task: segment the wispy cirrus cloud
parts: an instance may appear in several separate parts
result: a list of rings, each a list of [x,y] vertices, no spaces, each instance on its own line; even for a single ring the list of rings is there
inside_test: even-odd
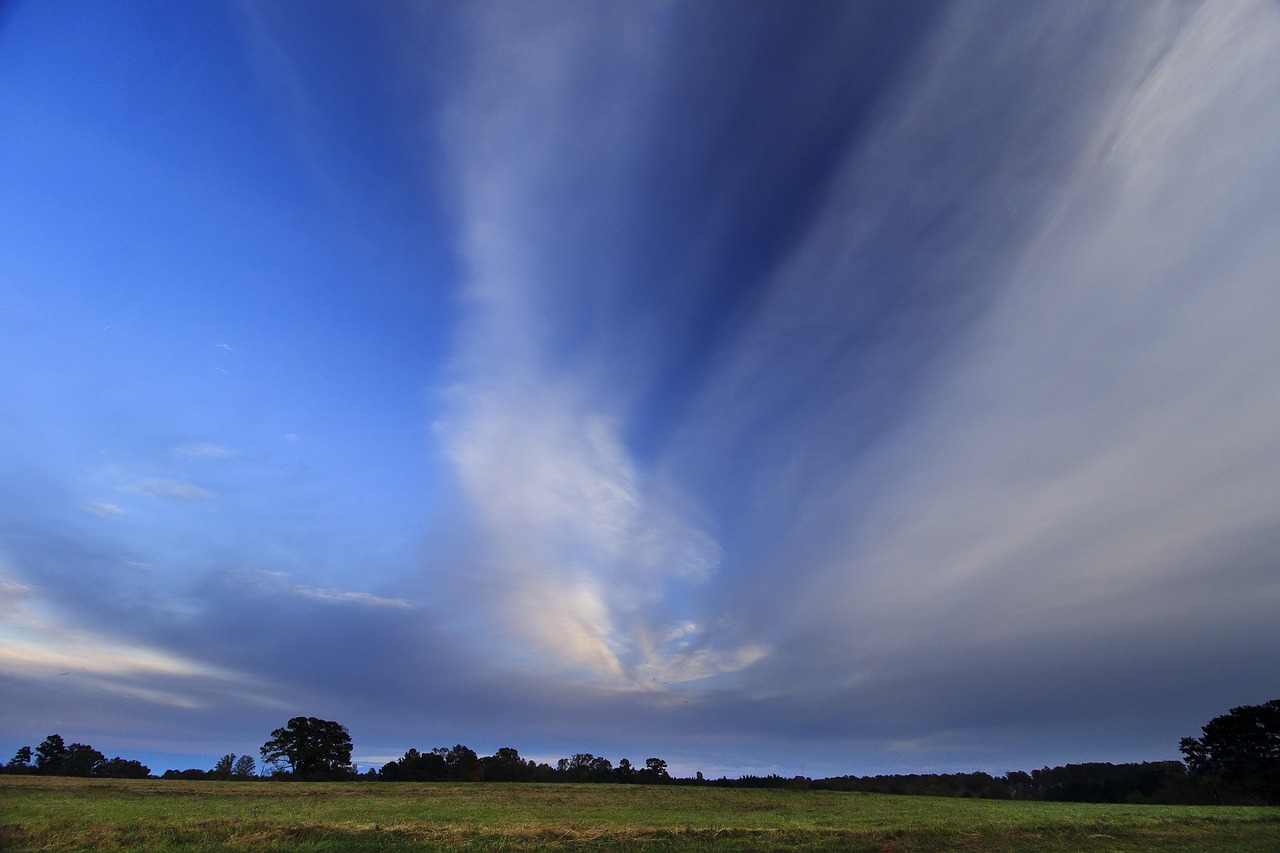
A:
[[[233,450],[211,442],[202,442],[198,443],[177,445],[170,449],[170,453],[177,457],[187,459],[222,460],[227,460],[236,458],[238,454]]]
[[[414,606],[408,601],[403,599],[378,596],[370,593],[318,588],[297,584],[290,588],[291,592],[296,595],[316,600],[346,603],[377,607],[386,607],[398,609],[409,609]]]
[[[496,604],[493,616],[567,665],[615,680],[630,680],[635,666],[661,669],[663,657],[681,657],[681,652],[649,643],[645,637],[663,626],[649,623],[663,611],[657,605],[669,583],[705,581],[719,563],[719,545],[692,521],[676,495],[663,493],[658,482],[640,471],[619,440],[616,424],[581,401],[566,399],[545,385],[530,381],[499,395],[484,393],[475,401],[476,387],[458,390],[469,402],[444,429],[459,477],[492,544],[484,586]]]
[[[581,18],[563,9],[549,16],[528,16],[513,6],[478,12],[471,21],[477,62],[445,122],[457,168],[471,312],[458,357],[458,378],[438,428],[488,546],[475,585],[485,590],[478,598],[498,626],[510,627],[515,648],[532,646],[555,665],[611,683],[648,686],[660,672],[666,681],[702,677],[742,666],[741,655],[700,648],[695,666],[689,648],[652,641],[689,616],[667,598],[672,586],[703,583],[717,567],[721,551],[690,499],[634,458],[622,437],[621,398],[589,370],[555,367],[557,308],[574,287],[565,280],[582,272],[565,264],[573,250],[542,251],[548,221],[590,220],[592,208],[618,212],[600,191],[575,198],[559,193],[598,168],[602,179],[637,151],[623,107],[645,102],[653,45],[640,38],[634,60],[640,83],[593,51],[583,52],[598,28],[635,27],[602,7]],[[566,100],[566,91],[604,73],[633,96]],[[586,250],[591,235],[575,234],[567,239]],[[597,245],[592,253],[606,262],[611,254]]]
[[[211,492],[195,484],[160,477],[147,477],[129,483],[122,487],[127,492],[176,502],[189,503],[211,500],[216,496]]]
[[[198,700],[182,693],[178,681],[203,682],[202,691],[216,682],[225,686],[243,683],[245,679],[231,671],[189,659],[165,649],[126,641],[68,625],[67,620],[51,609],[49,596],[37,587],[0,577],[0,589],[5,602],[0,611],[0,667],[9,677],[41,679],[70,678],[99,691],[142,697],[147,701],[175,707],[197,707]],[[145,687],[143,682],[168,683],[165,688]]]
[[[105,517],[110,517],[120,515],[124,513],[124,509],[117,504],[111,502],[95,500],[83,502],[82,507],[86,512]]]

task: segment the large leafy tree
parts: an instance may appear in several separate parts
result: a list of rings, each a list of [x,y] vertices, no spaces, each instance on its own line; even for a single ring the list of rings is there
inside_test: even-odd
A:
[[[51,734],[37,746],[35,754],[35,761],[37,772],[49,775],[64,775],[68,752],[65,742],[59,734]]]
[[[338,723],[311,717],[294,717],[284,726],[273,731],[270,739],[260,749],[263,762],[279,767],[283,765],[294,778],[315,780],[347,778],[354,773],[351,763],[352,741],[346,728]]]
[[[1192,772],[1212,781],[1222,794],[1224,790],[1249,797],[1258,797],[1271,804],[1280,803],[1280,699],[1273,699],[1262,705],[1234,707],[1228,714],[1214,718],[1202,728],[1202,738],[1182,738],[1180,748]]]

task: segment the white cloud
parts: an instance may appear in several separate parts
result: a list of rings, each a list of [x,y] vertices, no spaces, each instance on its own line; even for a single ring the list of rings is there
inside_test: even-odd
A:
[[[412,609],[412,603],[402,599],[382,597],[367,593],[308,587],[304,585],[294,585],[291,589],[294,594],[304,597],[319,600],[357,604],[366,606],[387,607],[399,609]]]
[[[487,377],[475,377],[478,386],[459,388],[456,398],[464,409],[442,428],[459,477],[492,544],[492,589],[500,598],[497,617],[562,662],[609,678],[623,679],[641,652],[644,612],[659,599],[670,581],[704,581],[719,561],[719,548],[710,536],[688,520],[679,501],[640,472],[618,438],[616,425],[608,418],[582,410],[587,406],[531,377],[499,394],[478,392]]]
[[[470,81],[447,114],[446,133],[458,177],[472,314],[465,328],[458,359],[459,379],[438,429],[489,547],[481,577],[468,578],[498,628],[510,630],[514,646],[534,650],[568,669],[613,683],[636,685],[640,666],[658,672],[662,652],[644,639],[663,628],[673,585],[703,582],[716,570],[721,550],[688,499],[635,461],[626,447],[618,402],[583,363],[579,370],[551,367],[554,304],[564,297],[555,253],[545,250],[548,222],[592,221],[585,208],[624,196],[598,190],[569,200],[562,191],[581,178],[582,158],[607,159],[614,166],[639,152],[630,119],[652,93],[644,82],[659,67],[641,39],[628,42],[636,63],[592,65],[601,30],[622,23],[601,8],[601,20],[541,14],[529,20],[514,7],[491,7],[473,19],[476,60]],[[663,670],[673,679],[742,665],[741,658],[704,654],[701,665]],[[617,83],[607,100],[574,97],[586,79],[596,93],[601,72]],[[617,180],[622,168],[599,168],[601,181]]]
[[[176,456],[189,459],[201,459],[218,460],[233,459],[238,455],[235,451],[213,443],[203,442],[199,443],[179,445],[172,448],[170,452]]]
[[[687,623],[669,631],[663,642],[645,644],[643,651],[643,662],[635,667],[636,677],[641,685],[657,685],[664,686],[698,681],[720,675],[740,671],[767,658],[771,650],[764,645],[748,644],[726,649],[706,647],[701,642],[706,633],[699,625]]]
[[[153,477],[140,479],[125,486],[123,490],[137,494],[180,502],[193,502],[207,500],[214,498],[213,493],[196,485],[164,478]]]
[[[20,615],[24,606],[23,602],[33,599],[37,591],[31,586],[0,577],[0,614],[8,618],[14,618]]]
[[[108,517],[121,514],[125,511],[116,504],[109,502],[94,500],[90,500],[85,502],[82,506],[85,511],[101,516]]]

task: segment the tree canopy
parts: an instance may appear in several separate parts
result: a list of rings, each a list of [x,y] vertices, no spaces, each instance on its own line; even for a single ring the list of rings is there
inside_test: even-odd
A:
[[[260,751],[264,763],[285,768],[290,776],[300,779],[318,780],[348,778],[355,773],[351,764],[352,742],[347,729],[336,722],[300,716],[290,719],[284,727],[275,729]]]
[[[1257,797],[1269,804],[1280,804],[1280,699],[1273,699],[1261,705],[1236,707],[1202,727],[1202,738],[1182,738],[1180,748],[1192,772],[1210,780],[1219,790],[1220,799],[1224,788],[1230,793]]]

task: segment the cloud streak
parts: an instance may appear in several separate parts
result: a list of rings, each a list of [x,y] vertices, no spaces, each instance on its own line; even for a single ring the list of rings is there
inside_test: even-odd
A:
[[[236,459],[237,453],[231,449],[209,442],[177,445],[170,449],[171,454],[177,457],[187,459],[222,460]]]
[[[632,26],[604,9],[580,19],[567,13],[529,22],[519,10],[491,8],[472,20],[477,62],[450,117],[452,150],[457,161],[472,311],[459,352],[459,376],[439,430],[490,550],[479,571],[495,623],[512,627],[516,643],[532,643],[555,665],[614,684],[643,686],[655,680],[685,680],[743,666],[741,654],[701,649],[694,664],[689,652],[654,640],[688,618],[671,594],[683,585],[704,583],[719,563],[720,547],[705,528],[693,503],[656,472],[644,470],[627,448],[621,433],[622,400],[589,372],[554,364],[556,307],[564,297],[563,277],[575,274],[559,253],[540,250],[544,219],[577,218],[574,205],[609,207],[600,190],[575,198],[559,195],[561,185],[580,182],[578,154],[591,159],[608,150],[624,162],[634,148],[614,100],[565,101],[562,88],[581,84],[601,72],[625,85],[627,74],[582,48],[597,25],[610,30]],[[643,43],[623,64],[644,73],[653,57]],[[599,175],[615,164],[610,156],[585,168]]]
[[[123,489],[131,493],[183,503],[193,503],[214,499],[214,493],[194,484],[160,477],[148,477],[126,484]]]
[[[413,605],[404,599],[383,597],[364,592],[343,591],[339,590],[315,588],[302,585],[294,585],[291,590],[297,595],[317,600],[356,604],[375,607],[386,607],[398,609],[410,609]]]
[[[105,517],[109,517],[122,514],[125,511],[118,505],[111,502],[93,500],[85,502],[82,506],[84,510],[93,514]]]
[[[203,682],[203,690],[211,683],[236,684],[245,679],[229,671],[190,660],[163,649],[125,642],[91,631],[68,628],[64,620],[51,612],[47,596],[35,587],[0,578],[0,589],[5,595],[6,604],[0,611],[0,667],[10,677],[39,679],[52,676],[78,680],[96,690],[123,695],[140,695],[148,701],[176,707],[197,707],[196,700],[177,691],[176,683],[182,680]],[[139,681],[158,680],[170,683],[170,687],[158,689],[144,687]]]

